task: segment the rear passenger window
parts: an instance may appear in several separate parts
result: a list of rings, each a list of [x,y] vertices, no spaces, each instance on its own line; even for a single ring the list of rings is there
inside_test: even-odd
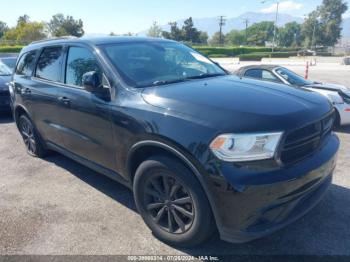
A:
[[[22,56],[20,59],[16,68],[15,74],[19,75],[30,76],[31,76],[35,65],[35,58],[37,53],[36,49],[35,51],[31,51],[24,54]]]
[[[60,81],[61,66],[62,56],[63,52],[62,47],[47,47],[49,48],[45,48],[39,58],[36,70],[36,77],[48,80],[57,82]]]
[[[98,74],[100,81],[102,78],[102,72],[94,55],[90,51],[85,48],[79,47],[70,47],[68,54],[66,68],[65,84],[72,85],[82,87],[82,77],[85,73],[89,72],[94,71]]]
[[[245,75],[246,77],[250,77],[260,79],[262,78],[262,70],[258,69],[251,69],[247,71],[246,71]]]

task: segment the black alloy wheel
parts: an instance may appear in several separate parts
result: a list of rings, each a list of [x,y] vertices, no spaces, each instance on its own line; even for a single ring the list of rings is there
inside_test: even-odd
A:
[[[144,192],[144,200],[148,213],[160,227],[170,233],[185,233],[191,226],[195,216],[195,212],[192,198],[185,186],[180,181],[166,173],[160,172],[154,174],[147,182],[145,191]]]
[[[38,135],[34,126],[29,118],[25,115],[21,115],[18,120],[18,126],[20,133],[22,137],[28,154],[32,156],[39,157],[44,157],[47,153],[47,151],[44,147]]]
[[[209,238],[216,229],[215,222],[209,202],[202,186],[192,172],[178,160],[175,158],[163,156],[153,156],[140,164],[135,174],[133,187],[136,206],[140,214],[147,225],[156,237],[165,242],[171,245],[185,247],[195,246],[203,242]]]

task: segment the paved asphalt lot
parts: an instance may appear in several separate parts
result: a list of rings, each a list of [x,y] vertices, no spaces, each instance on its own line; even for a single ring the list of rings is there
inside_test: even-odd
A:
[[[164,244],[153,237],[136,211],[131,192],[121,185],[58,154],[53,155],[44,160],[32,158],[26,154],[20,137],[10,116],[1,114],[0,119],[0,254],[59,254],[88,255],[92,254],[107,255],[121,254],[126,255],[176,255],[180,254],[201,255],[222,255],[226,254],[249,255],[276,255],[280,254],[309,255],[350,255],[350,146],[350,127],[343,128],[338,132],[341,142],[338,166],[335,172],[334,182],[324,199],[307,215],[295,223],[265,238],[246,244],[235,245],[221,241],[215,235],[210,241],[198,248],[192,249],[176,249]],[[333,68],[327,70],[320,66],[311,68],[311,76],[320,81],[325,80],[350,85],[350,67]],[[299,72],[303,71],[302,66],[289,67]]]

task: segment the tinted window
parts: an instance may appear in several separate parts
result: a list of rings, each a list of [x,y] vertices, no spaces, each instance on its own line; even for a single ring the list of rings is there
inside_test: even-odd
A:
[[[70,47],[69,50],[67,59],[65,83],[71,85],[79,86],[82,87],[82,77],[85,73],[93,71],[97,72],[101,81],[102,77],[102,71],[98,65],[97,60],[91,52],[85,48],[77,47]]]
[[[40,78],[52,81],[59,81],[60,79],[61,66],[62,54],[62,47],[49,47],[44,49],[44,50],[40,56],[37,66],[36,72],[36,76]]]
[[[37,51],[33,51],[26,53],[23,55],[22,56],[18,63],[15,73],[18,75],[20,75],[31,76],[35,65],[35,59]]]
[[[262,77],[262,70],[260,69],[249,69],[251,70],[247,70],[245,74],[246,77],[249,77],[261,79]]]
[[[269,71],[260,69],[249,69],[251,70],[247,70],[245,74],[246,77],[250,77],[258,79],[266,80],[269,81],[280,82],[280,80]]]
[[[265,70],[263,70],[262,73],[262,79],[270,81],[274,81],[276,82],[281,81],[278,78],[269,71]]]

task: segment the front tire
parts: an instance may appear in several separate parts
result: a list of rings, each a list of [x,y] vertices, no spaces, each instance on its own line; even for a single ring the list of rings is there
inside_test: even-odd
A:
[[[39,135],[30,119],[25,115],[21,115],[19,118],[18,123],[18,127],[26,148],[27,153],[32,156],[42,158],[46,156],[47,155],[47,151],[44,146],[41,140]]]
[[[143,219],[156,237],[165,242],[171,245],[186,247],[193,246],[201,243],[208,239],[215,229],[215,224],[209,203],[205,194],[200,184],[194,176],[184,165],[172,158],[158,156],[147,160],[142,163],[136,171],[134,182],[134,195],[137,208]]]

